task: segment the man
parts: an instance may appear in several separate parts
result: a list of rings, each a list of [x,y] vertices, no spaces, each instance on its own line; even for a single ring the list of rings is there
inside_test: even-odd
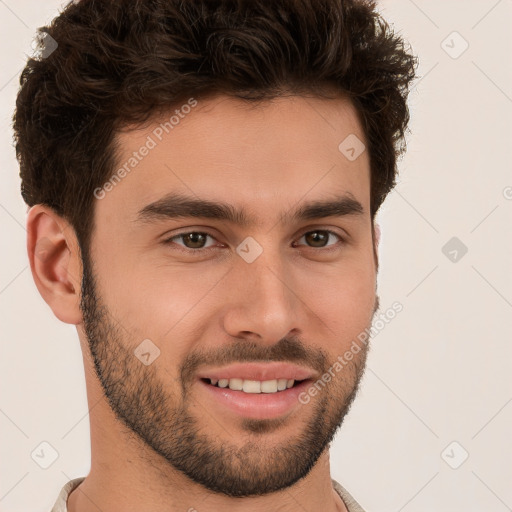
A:
[[[42,34],[39,58],[30,59],[22,75],[14,122],[23,196],[28,205],[28,251],[35,285],[60,321],[76,325],[84,358],[90,417],[92,462],[89,475],[69,481],[59,496],[53,512],[114,511],[362,511],[361,507],[329,473],[329,445],[356,395],[368,352],[366,332],[379,305],[376,290],[378,229],[374,216],[395,182],[396,167],[409,117],[406,101],[416,62],[368,1],[328,0],[233,1],[181,0],[83,0],[69,4]]]

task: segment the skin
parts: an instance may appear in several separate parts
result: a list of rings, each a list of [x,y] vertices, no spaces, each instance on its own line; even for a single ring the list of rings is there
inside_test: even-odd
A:
[[[202,101],[117,185],[95,204],[94,225],[89,257],[83,265],[73,227],[49,208],[38,204],[30,209],[27,222],[29,259],[36,287],[59,320],[77,326],[84,361],[90,418],[92,461],[89,476],[68,498],[69,512],[101,511],[287,511],[306,510],[345,511],[345,506],[331,486],[328,446],[355,396],[368,353],[365,347],[306,405],[301,404],[279,420],[248,421],[214,403],[194,378],[195,372],[182,373],[193,355],[201,368],[228,360],[289,360],[316,370],[320,377],[369,325],[376,310],[377,242],[370,213],[370,164],[367,150],[350,162],[337,148],[350,133],[366,141],[354,108],[348,100],[289,96],[251,107],[232,97],[218,96]],[[137,223],[137,211],[173,191],[243,208],[258,221],[248,228],[221,220],[187,218]],[[347,193],[364,207],[361,214],[284,223],[279,218],[305,201],[329,199]],[[142,145],[165,116],[136,129],[127,129],[118,135],[120,166]],[[263,253],[249,265],[235,250],[248,235],[262,246]],[[159,348],[160,356],[146,367],[132,353],[145,338]],[[190,254],[201,245],[178,237],[165,244],[164,239],[192,232],[210,234],[203,244],[214,248],[199,256]],[[303,235],[318,230],[335,232],[322,247]],[[85,271],[86,290],[80,290]]]

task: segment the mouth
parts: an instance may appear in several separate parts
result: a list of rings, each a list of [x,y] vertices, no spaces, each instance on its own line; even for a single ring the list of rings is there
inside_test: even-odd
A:
[[[204,395],[204,405],[214,414],[221,414],[223,421],[228,417],[259,419],[283,418],[290,415],[302,405],[299,399],[300,394],[308,388],[317,376],[317,372],[312,369],[291,363],[274,361],[267,362],[235,363],[228,366],[205,369],[199,372],[196,377],[200,392]]]
[[[300,395],[310,387],[313,381],[312,379],[295,380],[289,379],[276,379],[261,381],[234,378],[230,379],[216,379],[202,378],[197,380],[200,392],[204,398],[203,402],[205,407],[215,415],[220,415],[223,421],[243,418],[257,420],[267,420],[291,416],[295,412],[304,411],[303,405],[299,399]]]
[[[227,388],[233,391],[240,391],[247,394],[260,394],[264,393],[268,394],[279,393],[298,386],[309,379],[304,379],[300,380],[281,378],[283,379],[257,380],[237,378],[224,379],[210,378],[200,378],[204,383],[218,388],[225,389]]]

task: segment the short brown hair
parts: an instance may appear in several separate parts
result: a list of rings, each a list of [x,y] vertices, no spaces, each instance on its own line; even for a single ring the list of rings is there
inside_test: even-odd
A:
[[[352,100],[363,126],[371,163],[371,213],[372,219],[390,190],[395,186],[397,157],[405,150],[405,132],[410,118],[406,100],[415,72],[416,58],[406,50],[404,42],[377,12],[375,2],[369,0],[81,0],[70,4],[40,33],[49,34],[58,46],[45,58],[30,58],[22,73],[14,118],[14,137],[20,169],[22,197],[28,205],[45,204],[67,219],[74,228],[83,251],[88,249],[93,224],[94,190],[111,176],[116,164],[114,143],[116,131],[129,124],[139,124],[192,96],[198,99],[220,93],[253,101],[271,99],[287,92],[323,95],[321,86],[333,86]]]

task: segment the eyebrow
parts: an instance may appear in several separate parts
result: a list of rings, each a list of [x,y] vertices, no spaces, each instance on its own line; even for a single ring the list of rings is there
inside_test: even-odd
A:
[[[158,200],[147,205],[138,211],[135,222],[142,223],[150,223],[168,219],[193,218],[220,220],[245,227],[249,227],[257,224],[257,220],[249,215],[244,208],[238,209],[227,203],[211,201],[181,194],[171,193]],[[294,210],[281,213],[280,220],[283,224],[307,220],[319,219],[329,217],[361,216],[365,213],[362,204],[349,194],[330,199],[306,202]]]

